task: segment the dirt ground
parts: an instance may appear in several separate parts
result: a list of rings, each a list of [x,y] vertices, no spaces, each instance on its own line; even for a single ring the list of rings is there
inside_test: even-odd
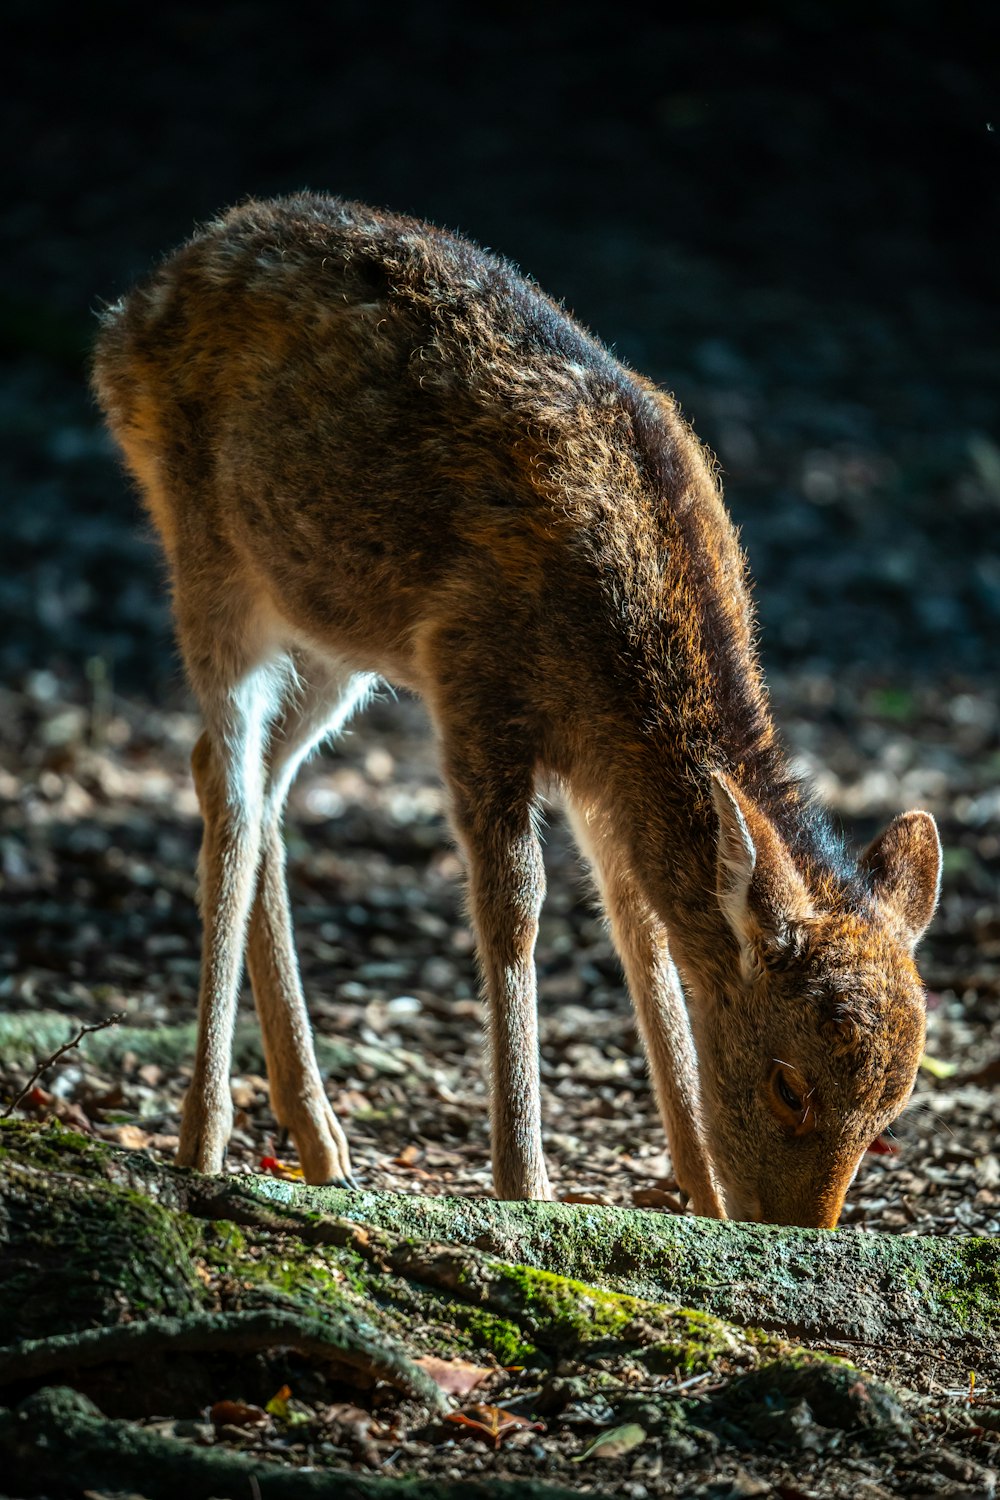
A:
[[[340,743],[307,766],[294,792],[289,818],[290,876],[304,980],[316,1031],[332,1041],[329,1091],[351,1137],[355,1169],[363,1185],[422,1192],[489,1192],[487,1118],[475,960],[461,898],[461,868],[444,822],[429,730],[419,705],[385,695]],[[122,1010],[130,1027],[190,1027],[195,1015],[199,938],[193,897],[199,822],[187,764],[197,719],[126,701],[66,703],[41,672],[3,716],[3,835],[5,894],[0,930],[5,1009],[25,1022],[19,1047],[8,1046],[1,1076],[7,1093],[25,1081],[33,1055],[31,1016],[44,1012],[88,1023]],[[946,855],[945,895],[923,953],[929,1008],[928,1056],[912,1103],[893,1134],[868,1159],[848,1197],[845,1222],[900,1233],[993,1234],[1000,1231],[996,1009],[1000,990],[1000,920],[993,902],[1000,852],[989,818],[1000,746],[1000,707],[994,694],[938,684],[907,701],[875,687],[802,678],[777,685],[778,708],[798,757],[851,828],[865,838],[899,805],[927,806],[940,818]],[[619,966],[557,805],[550,807],[546,845],[549,889],[538,949],[547,1150],[557,1194],[678,1211],[679,1204]],[[108,1140],[170,1152],[189,1063],[173,1044],[169,1063],[114,1047],[96,1064],[84,1049],[62,1062],[28,1106],[79,1121]],[[260,1066],[235,1079],[239,1115],[228,1168],[255,1171],[263,1158],[295,1159],[276,1141]]]

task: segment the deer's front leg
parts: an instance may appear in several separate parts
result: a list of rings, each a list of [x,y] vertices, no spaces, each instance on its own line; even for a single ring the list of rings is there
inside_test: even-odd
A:
[[[696,1054],[680,979],[670,955],[666,930],[640,894],[625,859],[601,817],[590,818],[585,809],[570,802],[567,809],[578,843],[592,864],[625,973],[644,1042],[657,1101],[678,1183],[690,1198],[695,1214],[724,1219],[724,1211],[704,1141]]]
[[[696,1055],[679,975],[668,951],[666,933],[651,913],[639,912],[626,901],[609,902],[616,941],[625,966],[678,1183],[689,1196],[694,1213],[707,1217],[724,1218],[725,1214],[704,1142]]]
[[[551,1195],[542,1149],[534,950],[545,883],[541,846],[533,824],[533,791],[528,773],[500,781],[493,768],[452,759],[447,771],[452,793],[454,823],[467,857],[470,904],[488,1008],[492,1150],[494,1189],[500,1200],[549,1199]]]

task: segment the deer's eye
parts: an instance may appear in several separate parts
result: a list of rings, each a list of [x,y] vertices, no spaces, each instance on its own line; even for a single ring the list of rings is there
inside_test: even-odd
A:
[[[817,1124],[814,1091],[800,1072],[793,1065],[775,1059],[768,1080],[767,1099],[772,1113],[783,1126],[799,1136],[814,1129]]]
[[[789,1084],[787,1076],[782,1069],[776,1073],[774,1085],[781,1100],[791,1111],[797,1114],[801,1113],[802,1107],[802,1099],[797,1095]]]

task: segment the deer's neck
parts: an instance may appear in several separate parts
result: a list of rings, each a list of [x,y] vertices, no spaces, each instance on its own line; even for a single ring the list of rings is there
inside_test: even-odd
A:
[[[741,967],[735,941],[717,898],[718,819],[711,795],[711,771],[720,769],[736,779],[774,823],[808,881],[824,872],[823,829],[809,808],[781,750],[762,694],[751,704],[739,699],[740,718],[728,723],[721,690],[704,696],[701,713],[694,693],[681,694],[684,713],[669,710],[669,701],[660,693],[660,713],[629,714],[619,702],[604,724],[594,728],[588,771],[589,797],[604,843],[613,849],[614,862],[626,870],[668,932],[672,954],[688,983],[689,993],[718,994],[736,981]]]

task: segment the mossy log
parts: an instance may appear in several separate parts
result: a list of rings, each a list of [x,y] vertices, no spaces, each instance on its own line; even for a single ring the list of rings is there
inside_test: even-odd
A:
[[[89,1142],[70,1132],[39,1134],[34,1126],[0,1121],[0,1146],[51,1141],[59,1171],[130,1186],[143,1197],[202,1219],[219,1218],[241,1223],[279,1222],[298,1237],[322,1241],[324,1220],[351,1221],[408,1241],[470,1247],[510,1263],[552,1272],[630,1296],[700,1309],[743,1326],[775,1331],[786,1337],[908,1348],[954,1343],[991,1350],[1000,1334],[1000,1241],[979,1237],[951,1238],[871,1234],[847,1228],[832,1231],[746,1225],[591,1205],[516,1203],[316,1188],[267,1176],[207,1178],[157,1163],[143,1155]],[[178,1245],[170,1245],[165,1285],[177,1274]]]
[[[590,1404],[597,1427],[623,1421],[686,1463],[729,1444],[787,1440],[803,1426],[896,1450],[938,1441],[917,1400],[861,1374],[856,1367],[787,1342],[790,1330],[824,1328],[843,1335],[856,1326],[858,1298],[879,1301],[890,1341],[962,1336],[964,1351],[996,1338],[999,1264],[995,1246],[751,1228],[592,1208],[340,1193],[266,1179],[199,1177],[61,1130],[9,1121],[0,1126],[0,1395],[0,1473],[24,1495],[75,1493],[80,1486],[156,1495],[245,1493],[250,1472],[264,1494],[277,1492],[274,1460],[229,1453],[134,1428],[133,1420],[164,1412],[189,1423],[221,1396],[264,1402],[279,1384],[306,1379],[392,1407],[396,1426],[411,1433],[432,1430],[455,1405],[421,1362],[430,1357],[491,1367],[508,1403],[528,1379],[529,1415],[556,1420],[568,1405]],[[296,1476],[287,1494],[423,1494],[422,1487],[344,1467],[342,1458]],[[564,1490],[535,1481],[521,1466],[517,1479],[523,1497],[593,1489],[594,1475],[569,1467],[555,1476]],[[504,1495],[503,1474],[480,1482],[473,1470],[453,1493]],[[451,1493],[444,1476],[432,1480],[437,1493]],[[574,1427],[562,1445],[581,1447]]]

